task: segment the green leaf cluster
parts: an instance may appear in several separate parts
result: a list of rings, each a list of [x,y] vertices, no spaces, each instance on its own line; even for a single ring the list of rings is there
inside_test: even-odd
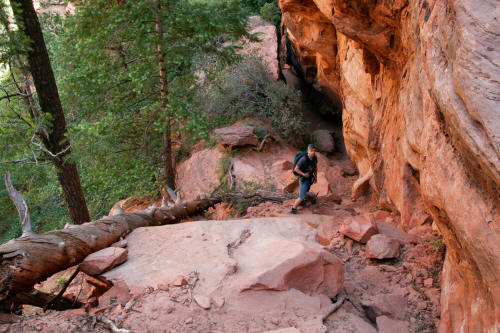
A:
[[[44,14],[40,17],[45,39],[66,117],[72,150],[71,159],[77,163],[88,206],[93,219],[106,215],[115,202],[131,195],[158,195],[161,182],[163,124],[167,118],[171,122],[176,158],[180,160],[186,156],[188,146],[209,135],[208,116],[194,101],[196,94],[196,71],[203,67],[209,75],[237,60],[235,41],[244,35],[248,12],[239,0],[157,0],[125,1],[89,0],[77,3],[75,14],[63,18],[53,14]],[[61,227],[68,219],[54,168],[44,160],[44,155],[33,146],[31,139],[35,130],[52,130],[43,119],[34,124],[29,115],[29,110],[21,98],[0,100],[0,175],[10,169],[17,188],[22,192],[30,208],[35,231],[42,231]],[[7,70],[0,72],[0,87],[8,86],[20,81],[20,72],[13,57],[21,53],[28,44],[20,36],[0,29],[0,60]],[[19,235],[20,227],[15,209],[0,185],[0,236],[3,240]],[[160,112],[159,48],[164,57],[168,80],[168,105],[166,113]],[[9,18],[5,5],[0,5],[0,23]],[[2,162],[23,159],[31,160],[31,164]],[[159,36],[156,29],[159,19],[164,34]]]

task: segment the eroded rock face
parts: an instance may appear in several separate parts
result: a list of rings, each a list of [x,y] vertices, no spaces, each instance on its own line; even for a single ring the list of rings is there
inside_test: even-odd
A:
[[[500,174],[500,68],[500,26],[498,22],[498,1],[477,2],[469,0],[440,1],[434,0],[379,1],[317,0],[312,1],[280,0],[283,17],[284,45],[289,48],[285,52],[296,54],[308,80],[323,90],[335,91],[343,99],[343,131],[347,152],[356,164],[361,176],[352,192],[356,197],[369,190],[376,194],[382,206],[399,211],[404,229],[409,229],[427,221],[423,212],[429,212],[439,229],[447,246],[446,262],[443,277],[441,332],[476,331],[494,331],[499,327],[500,299],[494,296],[500,294],[500,247],[498,242],[500,229],[499,196]],[[322,73],[326,63],[334,72],[326,80]]]

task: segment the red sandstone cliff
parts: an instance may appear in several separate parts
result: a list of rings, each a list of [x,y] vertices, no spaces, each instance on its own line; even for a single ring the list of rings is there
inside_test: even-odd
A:
[[[343,130],[347,151],[360,170],[360,176],[353,188],[353,195],[358,196],[368,188],[379,197],[380,204],[399,211],[405,228],[410,229],[432,216],[443,237],[447,247],[443,276],[440,332],[498,332],[500,325],[500,107],[500,25],[498,21],[500,5],[496,0],[479,1],[461,0],[382,0],[279,0],[283,15],[283,44],[308,82],[330,97],[334,103],[342,102]]]

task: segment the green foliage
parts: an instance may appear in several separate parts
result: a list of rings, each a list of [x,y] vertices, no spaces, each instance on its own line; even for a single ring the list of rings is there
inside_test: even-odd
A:
[[[247,9],[249,13],[255,15],[255,14],[259,14],[261,7],[263,7],[266,3],[271,2],[275,2],[278,0],[245,0],[244,3],[245,8]]]
[[[277,26],[280,24],[281,18],[281,11],[279,7],[278,6],[276,1],[271,1],[273,2],[268,2],[263,5],[260,9],[260,16],[265,20]]]
[[[206,93],[198,97],[198,102],[208,115],[208,125],[214,127],[225,125],[246,117],[254,117],[268,122],[279,131],[281,136],[292,143],[299,144],[303,142],[305,126],[299,111],[300,103],[300,93],[282,82],[272,80],[266,68],[260,59],[251,57],[242,62],[223,71],[217,76]]]
[[[78,3],[76,14],[64,18],[51,14],[43,14],[40,19],[66,117],[72,150],[72,159],[77,163],[89,210],[93,219],[106,215],[113,203],[128,196],[157,196],[161,185],[162,141],[163,124],[166,118],[171,120],[175,150],[177,162],[184,159],[191,145],[202,138],[208,138],[207,115],[193,103],[196,88],[194,72],[209,63],[213,71],[237,60],[235,41],[245,34],[247,15],[240,0],[183,1],[174,0],[110,2],[103,0],[91,0]],[[34,123],[23,100],[14,98],[0,100],[0,176],[10,169],[16,187],[24,196],[30,208],[35,231],[40,232],[62,227],[69,220],[54,169],[30,141],[35,130],[49,130],[47,118]],[[13,77],[19,82],[20,72],[13,57],[26,49],[26,41],[14,31],[8,32],[0,25],[0,62],[7,65],[5,74],[0,68],[0,86],[14,87]],[[4,189],[0,185],[0,238],[4,240],[20,235],[20,229],[17,214]],[[158,72],[158,44],[165,55],[169,90],[167,114],[160,113],[160,84]],[[9,19],[5,4],[0,1],[0,24]],[[160,39],[155,28],[157,18],[161,19],[164,33]],[[4,162],[31,159],[31,164]]]

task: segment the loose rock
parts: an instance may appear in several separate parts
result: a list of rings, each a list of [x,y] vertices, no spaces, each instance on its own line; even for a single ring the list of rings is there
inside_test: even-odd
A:
[[[365,243],[369,240],[371,236],[378,233],[378,229],[372,214],[362,214],[345,219],[339,231],[346,236],[357,241],[361,243]]]
[[[231,149],[235,147],[248,146],[257,146],[258,142],[258,138],[254,133],[254,129],[252,126],[244,125],[233,125],[228,127],[216,129],[215,133],[218,143]]]
[[[374,259],[383,259],[394,258],[399,257],[400,253],[400,242],[394,238],[386,235],[381,234],[377,234],[372,236],[367,243],[366,250],[366,257]]]
[[[109,247],[93,253],[88,256],[84,259],[80,265],[80,270],[85,273],[93,276],[101,274],[126,261],[127,259],[128,252],[126,249],[115,247]]]

